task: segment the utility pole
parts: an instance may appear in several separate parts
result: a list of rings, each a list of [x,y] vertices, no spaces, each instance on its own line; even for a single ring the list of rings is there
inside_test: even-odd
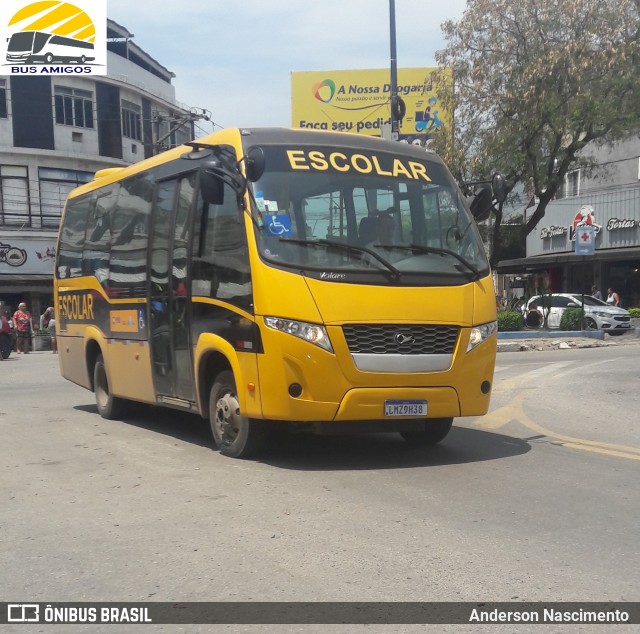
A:
[[[204,109],[199,113],[196,108],[192,108],[189,112],[185,112],[181,114],[171,115],[158,112],[153,112],[153,124],[166,123],[169,127],[169,131],[157,138],[154,144],[154,155],[159,153],[169,148],[164,143],[172,134],[188,123],[192,124],[199,120],[210,121],[210,112]]]

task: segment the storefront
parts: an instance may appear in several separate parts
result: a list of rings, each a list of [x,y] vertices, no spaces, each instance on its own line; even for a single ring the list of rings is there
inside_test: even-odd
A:
[[[640,307],[640,188],[635,187],[553,201],[547,209],[546,214],[535,229],[527,237],[525,258],[501,261],[496,268],[497,273],[506,277],[508,288],[510,279],[525,280],[525,296],[548,290],[555,292],[591,292],[591,287],[595,284],[605,297],[608,288],[612,288],[618,292],[625,307]],[[592,226],[595,233],[595,252],[589,256],[576,255],[576,240],[583,226]]]
[[[0,232],[0,301],[4,304],[7,312],[13,313],[20,302],[25,302],[33,317],[38,318],[53,301],[53,276],[55,253],[55,238],[50,234],[41,236],[31,232],[28,236],[14,232]]]

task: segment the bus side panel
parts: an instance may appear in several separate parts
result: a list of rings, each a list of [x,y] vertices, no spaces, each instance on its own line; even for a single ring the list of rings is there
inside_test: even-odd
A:
[[[328,421],[334,418],[340,402],[351,386],[346,380],[337,362],[335,355],[312,344],[290,335],[263,326],[262,335],[265,354],[258,356],[258,363],[264,416],[268,419],[302,421]],[[290,395],[288,387],[293,384],[299,384],[302,389],[300,396],[294,397]]]
[[[466,353],[461,370],[465,378],[456,384],[460,397],[462,416],[477,416],[486,414],[490,404],[491,389],[493,385],[493,381],[497,346],[497,335],[493,335],[474,349]],[[474,324],[478,325],[497,320],[495,293],[492,278],[488,276],[474,285]],[[461,339],[461,344],[466,346],[468,342],[468,336]],[[482,388],[483,384],[489,386],[489,390],[483,393]]]
[[[58,334],[57,337],[59,354],[58,355],[61,375],[66,379],[87,389],[92,390],[91,381],[87,369],[86,363],[81,361],[85,359],[85,343],[82,336],[71,336]]]
[[[106,349],[103,348],[109,381],[113,394],[122,398],[151,403],[155,403],[156,399],[151,370],[152,364],[148,342],[144,341],[122,340],[111,339],[106,341]]]
[[[490,405],[491,388],[486,393],[482,393],[482,386],[485,382],[492,388],[498,336],[494,335],[466,354],[462,371],[463,379],[456,382],[456,388],[459,395],[461,406],[461,416],[478,416],[486,414]]]
[[[497,320],[497,310],[494,285],[491,275],[474,284],[474,325],[486,323]]]

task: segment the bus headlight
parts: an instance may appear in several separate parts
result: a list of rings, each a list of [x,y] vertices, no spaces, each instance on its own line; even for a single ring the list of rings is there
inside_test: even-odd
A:
[[[467,349],[468,352],[476,347],[491,336],[497,332],[497,321],[493,321],[488,323],[471,328],[469,343]]]
[[[272,317],[265,317],[265,323],[268,327],[278,331],[290,334],[316,345],[330,352],[333,352],[332,346],[325,328],[322,326],[305,322]]]

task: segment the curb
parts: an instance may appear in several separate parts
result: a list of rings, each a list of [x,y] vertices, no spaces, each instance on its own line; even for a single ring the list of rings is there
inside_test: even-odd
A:
[[[498,340],[538,339],[555,339],[570,338],[572,339],[580,337],[604,340],[605,331],[601,330],[581,331],[548,331],[527,331],[505,332],[498,332]]]

